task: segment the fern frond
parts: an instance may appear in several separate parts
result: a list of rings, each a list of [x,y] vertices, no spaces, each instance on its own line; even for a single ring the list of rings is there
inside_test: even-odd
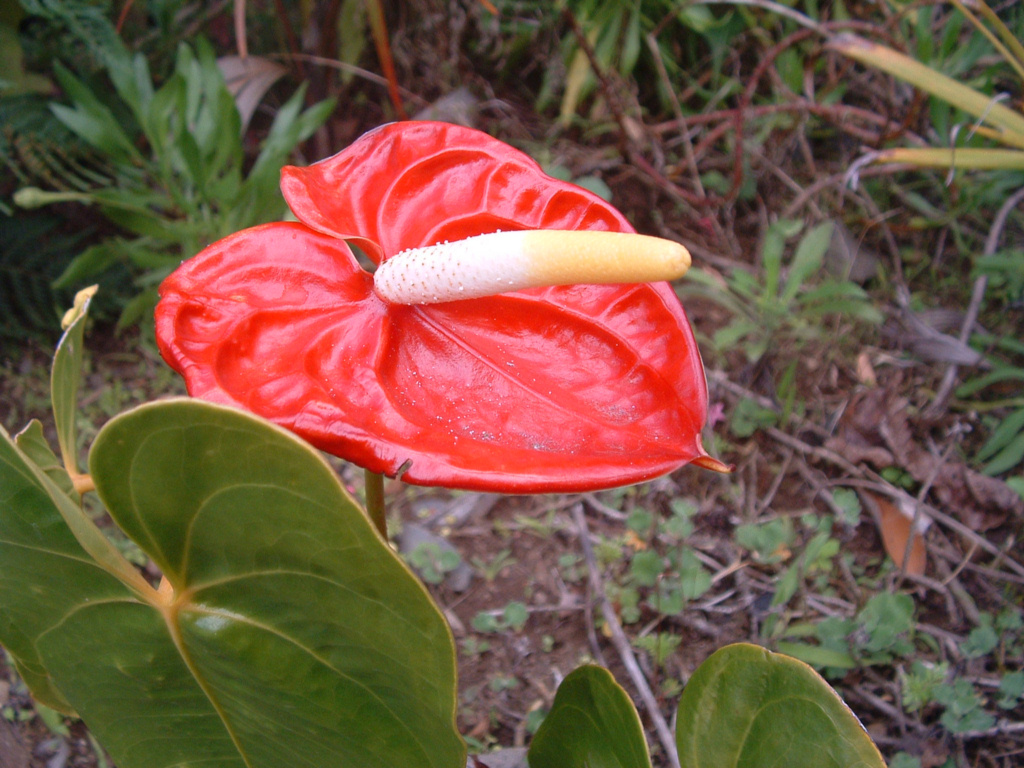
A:
[[[83,191],[112,184],[113,172],[96,152],[82,142],[56,119],[48,107],[48,99],[34,94],[25,94],[0,100],[0,163],[7,166],[21,186],[38,186],[59,191]]]
[[[93,0],[21,0],[21,4],[28,15],[44,18],[65,36],[70,47],[79,47],[85,50],[92,59],[95,67],[104,65],[111,50],[123,49],[123,45],[110,19],[112,11],[110,3]]]
[[[68,234],[58,230],[62,223],[59,218],[46,214],[31,215],[21,212],[15,217],[0,216],[0,338],[17,339],[43,335],[50,337],[59,332],[62,308],[67,307],[73,292],[53,290],[51,283],[77,253],[82,242],[91,233],[87,231]]]

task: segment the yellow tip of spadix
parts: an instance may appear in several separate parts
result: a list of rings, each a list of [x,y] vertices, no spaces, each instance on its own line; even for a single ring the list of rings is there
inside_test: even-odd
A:
[[[402,304],[426,304],[476,298],[530,288],[562,285],[642,283],[677,279],[686,272],[691,262],[689,253],[681,244],[658,238],[629,233],[590,231],[531,230],[494,233],[407,251],[385,261],[374,274],[374,290],[385,302]]]
[[[591,231],[538,231],[525,232],[523,248],[531,266],[531,272],[542,285],[640,283],[673,280],[685,274],[691,263],[691,257],[686,248],[675,242],[660,238],[630,233]]]

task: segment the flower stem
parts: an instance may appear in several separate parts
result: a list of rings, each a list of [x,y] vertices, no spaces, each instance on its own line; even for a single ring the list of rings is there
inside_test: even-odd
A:
[[[367,512],[378,531],[384,539],[388,540],[386,517],[386,511],[384,495],[384,479],[382,474],[375,473],[367,469],[364,473],[364,482]]]

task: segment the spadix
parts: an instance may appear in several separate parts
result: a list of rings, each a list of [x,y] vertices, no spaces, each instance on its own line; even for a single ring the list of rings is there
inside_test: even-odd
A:
[[[544,230],[529,230],[492,233],[404,251],[383,263],[374,274],[374,291],[384,301],[394,304],[430,304],[485,297],[530,288],[578,284],[620,284],[665,281],[681,277],[690,266],[690,254],[682,245],[665,239],[623,232]]]

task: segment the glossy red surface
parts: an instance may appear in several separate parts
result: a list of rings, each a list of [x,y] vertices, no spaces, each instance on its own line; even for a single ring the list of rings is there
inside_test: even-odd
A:
[[[699,440],[708,407],[703,367],[686,318],[669,284],[555,287],[427,306],[386,305],[372,292],[372,277],[358,265],[344,239],[351,239],[378,261],[406,249],[503,229],[594,229],[633,231],[619,212],[589,192],[547,176],[525,155],[481,132],[441,123],[396,123],[370,132],[340,154],[307,168],[284,168],[281,188],[300,223],[276,223],[246,230],[211,245],[164,281],[155,319],[162,356],[183,375],[192,396],[245,408],[296,432],[315,446],[370,469],[420,484],[506,492],[568,491],[610,487],[651,478],[705,456]]]

